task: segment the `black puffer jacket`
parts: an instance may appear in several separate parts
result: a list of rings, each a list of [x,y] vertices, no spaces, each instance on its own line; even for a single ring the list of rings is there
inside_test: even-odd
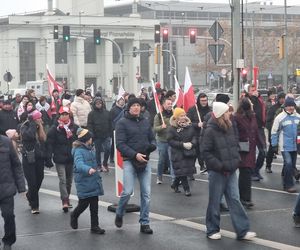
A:
[[[71,153],[72,149],[72,143],[77,139],[76,132],[78,128],[78,126],[72,123],[70,124],[69,128],[74,136],[67,138],[66,134],[65,129],[61,128],[58,128],[58,122],[55,123],[49,130],[47,136],[46,147],[47,145],[47,158],[48,160],[52,158],[53,155],[53,160],[55,163],[62,164],[72,164],[73,162],[73,158]]]
[[[112,126],[111,117],[109,111],[106,110],[103,103],[101,108],[99,109],[95,106],[95,102],[99,100],[101,100],[101,98],[97,97],[99,98],[95,98],[93,104],[93,108],[94,110],[89,113],[88,116],[88,120],[87,124],[89,131],[93,134],[93,138],[104,138],[111,137],[112,131]]]
[[[0,168],[0,201],[5,198],[15,195],[16,191],[21,192],[25,192],[26,190],[25,185],[25,181],[22,167],[20,161],[14,148],[9,138],[0,135],[0,163],[1,161]]]
[[[217,125],[215,118],[212,117],[208,122],[207,127],[204,132],[203,140],[201,145],[204,159],[208,170],[219,172],[234,172],[238,168],[240,161],[240,157],[238,143],[232,126],[228,131],[225,131]]]
[[[137,153],[141,153],[146,152],[151,144],[156,144],[154,135],[152,129],[148,120],[142,117],[136,117],[132,116],[128,111],[123,118],[117,122],[116,127],[116,146],[119,151],[123,157],[130,159],[134,159]]]
[[[173,116],[172,116],[170,120],[170,124],[171,126],[168,131],[168,137],[167,135],[168,142],[171,147],[171,157],[172,165],[174,172],[175,176],[188,176],[196,173],[195,163],[196,155],[197,138],[195,130],[191,124],[188,126],[183,128],[179,128]],[[184,155],[184,150],[183,143],[185,142],[190,142],[194,145],[191,150],[194,152],[194,156],[188,157]],[[190,122],[189,118],[186,119]]]

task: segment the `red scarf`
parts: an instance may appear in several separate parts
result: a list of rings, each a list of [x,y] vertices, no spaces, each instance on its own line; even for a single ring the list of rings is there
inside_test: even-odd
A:
[[[71,125],[71,121],[70,119],[65,121],[63,121],[59,119],[58,120],[58,125],[57,130],[62,129],[64,129],[66,133],[66,135],[68,139],[72,137],[73,135],[72,131],[69,129],[70,123]]]

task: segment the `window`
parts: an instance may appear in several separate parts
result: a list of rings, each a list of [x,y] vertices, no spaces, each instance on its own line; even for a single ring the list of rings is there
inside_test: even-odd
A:
[[[35,42],[19,42],[19,53],[20,73],[20,83],[24,85],[27,81],[31,81],[36,80],[36,69],[35,50]]]
[[[84,55],[85,63],[90,63],[88,64],[95,63],[96,63],[96,54],[97,56],[96,49],[96,44],[95,46],[93,38],[87,38],[84,42]]]
[[[62,39],[59,40],[59,41],[55,43],[55,63],[58,64],[64,64],[68,62],[67,57],[67,43],[62,41]]]

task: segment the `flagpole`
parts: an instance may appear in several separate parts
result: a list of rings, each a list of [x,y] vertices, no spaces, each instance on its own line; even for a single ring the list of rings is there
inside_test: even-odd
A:
[[[202,122],[201,118],[197,104],[196,102],[195,105],[197,113],[199,120],[199,122],[203,123]]]

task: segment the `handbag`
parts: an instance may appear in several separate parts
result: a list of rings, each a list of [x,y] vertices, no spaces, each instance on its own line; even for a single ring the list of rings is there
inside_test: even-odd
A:
[[[239,151],[242,152],[249,152],[250,150],[250,145],[249,141],[245,141],[247,142],[239,142]]]

